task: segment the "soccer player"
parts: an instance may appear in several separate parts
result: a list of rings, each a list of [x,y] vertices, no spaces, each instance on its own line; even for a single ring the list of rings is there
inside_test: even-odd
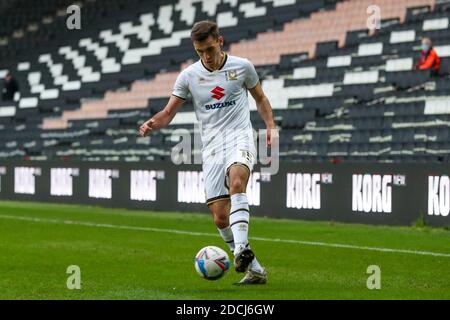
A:
[[[256,153],[250,116],[248,97],[248,90],[256,101],[257,109],[267,127],[267,146],[271,147],[277,138],[271,106],[263,91],[253,64],[246,59],[229,55],[222,51],[224,40],[220,33],[216,23],[209,21],[202,21],[195,24],[191,32],[191,37],[195,50],[201,59],[180,73],[175,83],[172,95],[164,109],[145,122],[140,128],[140,133],[143,137],[154,130],[167,126],[185,101],[189,93],[191,94],[197,118],[201,128],[203,171],[205,182],[206,201],[221,236],[234,254],[234,267],[237,272],[247,272],[239,284],[264,284],[267,280],[267,273],[256,258],[248,242],[249,206],[246,191],[248,180],[256,158]]]

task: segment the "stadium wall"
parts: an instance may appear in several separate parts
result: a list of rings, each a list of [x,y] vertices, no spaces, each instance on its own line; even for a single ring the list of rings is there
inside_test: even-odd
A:
[[[271,217],[386,225],[411,225],[419,221],[434,226],[450,226],[450,169],[449,165],[431,164],[331,164],[281,163],[279,173],[271,176],[256,167],[250,179],[247,191],[253,215]],[[170,163],[94,162],[66,162],[0,161],[0,199],[11,200],[65,203],[166,211],[208,212],[205,202],[203,178],[200,165],[175,165]]]

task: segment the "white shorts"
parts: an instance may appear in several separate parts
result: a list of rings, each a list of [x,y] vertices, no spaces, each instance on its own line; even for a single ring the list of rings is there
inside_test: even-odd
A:
[[[240,145],[221,152],[216,153],[205,150],[203,153],[203,175],[204,179],[207,205],[220,200],[230,198],[229,192],[228,173],[230,167],[235,164],[240,165],[248,169],[250,174],[253,168],[256,158],[256,151],[253,143]]]

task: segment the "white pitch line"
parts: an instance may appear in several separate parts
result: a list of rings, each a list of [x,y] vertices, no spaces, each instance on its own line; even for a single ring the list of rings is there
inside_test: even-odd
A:
[[[0,215],[1,219],[19,220],[42,223],[50,223],[70,225],[76,225],[92,227],[117,229],[143,231],[167,233],[188,235],[193,236],[205,236],[218,237],[218,235],[213,233],[194,232],[172,229],[166,229],[147,227],[121,225],[98,223],[78,221],[69,220],[51,219],[38,218],[22,216]],[[450,258],[450,253],[442,253],[426,251],[421,251],[402,249],[398,249],[375,247],[360,246],[343,244],[296,240],[258,237],[249,237],[250,240],[296,244],[327,247],[362,250],[394,253],[398,253],[433,256],[438,257],[445,257]]]

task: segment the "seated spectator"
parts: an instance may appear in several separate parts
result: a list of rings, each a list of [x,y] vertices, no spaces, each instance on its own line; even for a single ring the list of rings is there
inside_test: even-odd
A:
[[[9,70],[5,76],[5,81],[2,92],[2,100],[5,101],[12,101],[14,98],[15,93],[19,91],[19,87],[17,82],[12,76],[11,72],[10,73]]]
[[[440,59],[432,46],[432,41],[428,38],[422,38],[422,46],[419,59],[415,66],[415,70],[425,70],[432,69],[433,72],[437,74],[439,73],[440,65]]]

